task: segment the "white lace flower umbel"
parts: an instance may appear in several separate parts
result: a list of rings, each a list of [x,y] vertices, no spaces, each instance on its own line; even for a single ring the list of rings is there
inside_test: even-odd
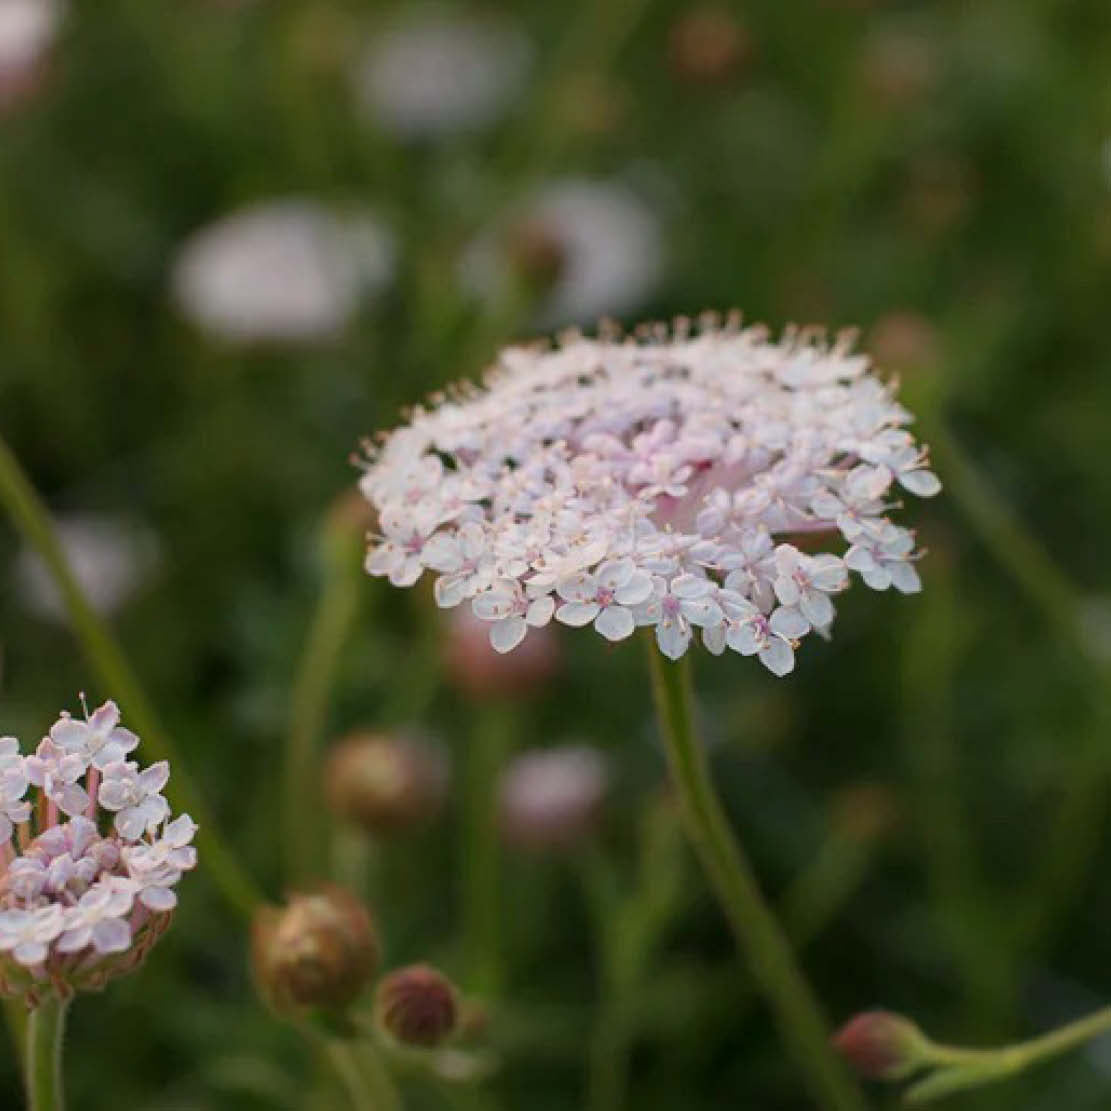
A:
[[[95,989],[137,965],[168,924],[177,899],[173,890],[183,873],[196,865],[196,854],[190,843],[197,828],[187,814],[171,820],[169,807],[161,793],[170,775],[164,761],[145,769],[123,758],[139,744],[138,736],[121,726],[118,706],[109,701],[80,721],[63,712],[32,756],[21,756],[16,738],[0,737],[0,994],[23,997],[31,1006],[46,993]]]
[[[904,493],[928,498],[941,488],[907,426],[912,418],[844,334],[831,343],[815,330],[790,329],[775,340],[764,329],[706,318],[697,329],[686,322],[644,329],[634,337],[565,335],[557,346],[505,349],[481,389],[464,385],[413,412],[408,423],[369,446],[360,489],[378,513],[380,534],[372,539],[366,570],[399,586],[413,586],[426,571],[436,575],[435,600],[446,609],[466,602],[489,627],[492,646],[505,653],[550,621],[592,628],[610,642],[624,640],[639,626],[653,627],[660,650],[675,660],[697,638],[712,652],[755,656],[777,676],[792,671],[799,642],[812,631],[827,636],[835,615],[833,597],[846,589],[853,571],[875,590],[919,591],[914,533],[891,519]]]

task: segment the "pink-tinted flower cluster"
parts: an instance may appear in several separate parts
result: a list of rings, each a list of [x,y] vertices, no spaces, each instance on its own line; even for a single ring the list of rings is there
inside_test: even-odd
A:
[[[165,761],[143,769],[128,757],[140,740],[120,724],[119,709],[109,701],[81,721],[63,712],[32,755],[22,755],[15,737],[0,737],[0,994],[24,996],[30,1004],[51,990],[61,995],[102,987],[111,977],[135,967],[168,924],[177,900],[174,890],[183,873],[195,867],[196,853],[191,844],[196,827],[187,814],[171,820],[169,805],[161,794],[170,774]]]
[[[682,656],[697,635],[710,651],[755,656],[777,676],[792,671],[798,641],[811,632],[827,635],[834,617],[833,596],[846,589],[852,571],[874,590],[920,591],[913,532],[891,520],[903,491],[927,498],[941,489],[924,452],[906,428],[912,418],[844,334],[830,344],[817,331],[792,329],[774,340],[765,329],[707,319],[696,329],[681,320],[673,329],[647,328],[634,337],[565,335],[556,348],[510,347],[487,376],[485,388],[463,387],[412,413],[408,423],[369,447],[361,489],[378,513],[379,528],[366,559],[368,572],[410,587],[427,571],[435,575],[435,598],[443,608],[469,603],[498,651],[509,652],[533,629],[554,620],[570,626],[591,626],[608,641],[622,641],[638,626],[653,626],[660,650],[673,659]]]

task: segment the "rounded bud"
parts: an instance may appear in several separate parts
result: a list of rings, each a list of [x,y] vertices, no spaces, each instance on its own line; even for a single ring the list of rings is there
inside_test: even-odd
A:
[[[873,1079],[896,1080],[904,1078],[930,1062],[930,1042],[910,1019],[894,1013],[878,1010],[858,1014],[832,1036],[831,1043],[836,1051],[861,1075]]]
[[[589,835],[596,826],[608,788],[609,774],[605,759],[600,752],[587,746],[567,745],[550,749],[527,752],[513,759],[503,772],[500,788],[501,823],[504,834],[511,843],[529,849],[565,848]]]
[[[353,896],[341,888],[331,887],[314,892],[293,894],[284,908],[268,907],[258,913],[252,927],[252,961],[259,988],[276,1011],[285,1012],[304,1010],[343,1011],[358,998],[375,974],[380,956],[376,932],[368,910]]]
[[[449,775],[446,759],[434,745],[409,737],[359,731],[334,745],[326,760],[324,775],[326,797],[333,813],[375,834],[395,832],[423,823],[437,814],[445,800]]]
[[[444,975],[428,965],[421,964],[401,968],[384,977],[377,988],[375,1003],[377,1025],[402,1045],[426,1048],[438,1047],[457,1030],[460,1008],[456,989]]]
[[[672,26],[669,37],[669,51],[672,70],[682,80],[705,84],[719,83],[731,78],[752,54],[752,40],[749,32],[724,5],[704,4],[683,13]]]
[[[465,694],[479,699],[522,696],[544,686],[558,671],[560,664],[560,648],[557,632],[550,626],[531,629],[524,639],[511,653],[498,653],[489,641],[490,624],[477,618],[468,607],[460,607],[451,612],[445,649],[445,663],[449,678]]]

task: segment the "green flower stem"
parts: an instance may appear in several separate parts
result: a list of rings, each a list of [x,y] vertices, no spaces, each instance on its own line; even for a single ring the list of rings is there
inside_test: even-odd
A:
[[[715,890],[741,949],[747,954],[753,978],[772,1007],[785,1040],[789,1043],[816,1104],[828,1111],[861,1111],[865,1106],[861,1094],[829,1047],[829,1032],[816,999],[800,971],[782,929],[763,898],[750,865],[734,837],[710,779],[706,760],[694,731],[688,657],[672,664],[663,658],[650,638],[646,640],[657,711],[673,778],[681,800],[689,836]]]
[[[367,1040],[329,1038],[321,1040],[321,1048],[336,1077],[346,1092],[352,1111],[402,1111],[401,1096],[374,1046]]]
[[[1111,1030],[1111,1007],[1105,1007],[1092,1014],[1037,1037],[1018,1043],[994,1049],[972,1049],[929,1043],[929,1061],[932,1071],[910,1088],[906,1094],[908,1102],[923,1103],[950,1093],[1011,1077],[1035,1065],[1058,1056]]]
[[[69,1001],[60,1001],[50,993],[30,1014],[27,1028],[25,1077],[30,1111],[61,1111],[64,1107],[64,1091],[62,1071],[64,1028]]]
[[[290,711],[290,725],[284,754],[282,823],[288,882],[295,888],[314,878],[314,870],[323,869],[324,851],[321,843],[319,747],[327,719],[328,707],[342,655],[359,610],[359,556],[357,547],[342,542],[343,537],[335,537],[335,543],[326,544],[324,579],[294,683]]]
[[[131,726],[142,736],[144,751],[156,760],[168,760],[173,771],[166,793],[175,809],[190,813],[199,826],[196,839],[206,874],[210,875],[224,897],[235,909],[249,916],[262,896],[220,833],[215,821],[187,771],[178,749],[163,726],[115,638],[84,595],[58,539],[47,510],[4,440],[0,437],[0,499],[34,551],[43,559],[61,594],[73,628],[87,656],[107,689],[122,706]]]
[[[499,837],[497,788],[500,770],[511,747],[516,727],[516,717],[509,705],[490,701],[479,708],[475,732],[466,755],[465,779],[462,880],[463,888],[463,930],[467,987],[470,992],[487,1000],[498,998],[502,982],[501,951],[501,850]]]
[[[372,1100],[358,1063],[352,1044],[344,1040],[332,1040],[327,1043],[325,1053],[333,1072],[345,1091],[352,1111],[383,1111]]]

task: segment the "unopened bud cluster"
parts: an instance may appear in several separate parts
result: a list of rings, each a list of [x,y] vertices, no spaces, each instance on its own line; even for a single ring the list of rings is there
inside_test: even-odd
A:
[[[378,972],[380,952],[377,934],[370,913],[360,901],[341,887],[327,886],[313,892],[293,894],[282,907],[267,907],[256,916],[252,939],[252,956],[256,980],[265,998],[277,1012],[290,1016],[314,1014],[330,1018],[339,1028],[354,1029],[347,1013],[371,985]],[[460,1022],[457,991],[445,976],[425,964],[398,969],[381,979],[375,995],[375,1018],[379,1029],[400,1045],[423,1049],[437,1047],[455,1032]]]
[[[0,739],[0,994],[23,997],[32,1007],[49,992],[64,998],[76,991],[100,989],[110,979],[137,966],[168,925],[177,900],[174,889],[184,872],[196,866],[196,851],[190,844],[197,828],[187,814],[174,819],[162,794],[170,774],[165,760],[143,769],[128,757],[140,740],[121,725],[116,703],[107,702],[82,721],[63,713],[31,756],[23,756],[14,736]]]

